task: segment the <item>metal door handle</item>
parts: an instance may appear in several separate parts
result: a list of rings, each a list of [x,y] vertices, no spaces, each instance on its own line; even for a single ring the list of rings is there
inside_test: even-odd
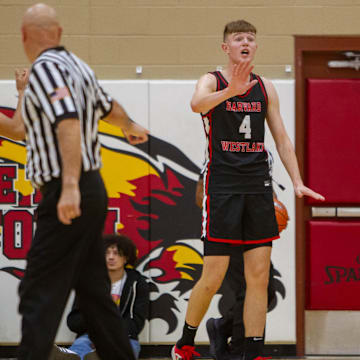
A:
[[[360,207],[311,207],[312,217],[360,217]]]

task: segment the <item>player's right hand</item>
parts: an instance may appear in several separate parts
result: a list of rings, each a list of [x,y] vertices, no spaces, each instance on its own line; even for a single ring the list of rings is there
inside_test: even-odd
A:
[[[249,81],[250,79],[250,75],[254,67],[251,63],[251,60],[246,59],[244,60],[240,60],[239,64],[234,64],[231,74],[231,78],[229,82],[227,90],[231,95],[231,97],[244,94],[258,82],[258,80],[253,80]]]

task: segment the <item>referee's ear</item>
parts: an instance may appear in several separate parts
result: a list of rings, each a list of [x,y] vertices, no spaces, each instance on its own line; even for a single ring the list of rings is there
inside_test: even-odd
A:
[[[22,39],[22,43],[25,43],[27,39],[27,37],[26,30],[24,26],[22,26],[21,29]]]
[[[57,43],[60,44],[61,36],[62,36],[63,28],[60,26],[58,26],[57,35]]]

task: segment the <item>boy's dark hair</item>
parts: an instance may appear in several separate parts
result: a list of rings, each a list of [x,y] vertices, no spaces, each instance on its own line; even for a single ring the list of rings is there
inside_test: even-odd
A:
[[[257,30],[254,25],[244,20],[237,20],[229,23],[225,25],[223,36],[223,37],[224,43],[228,34],[237,33],[243,32],[248,33],[252,33],[256,34]]]
[[[108,235],[104,235],[103,237],[105,249],[105,251],[111,246],[116,246],[119,252],[119,253],[127,258],[127,264],[133,266],[137,265],[136,264],[137,258],[137,250],[136,246],[130,238],[122,234],[112,234]]]

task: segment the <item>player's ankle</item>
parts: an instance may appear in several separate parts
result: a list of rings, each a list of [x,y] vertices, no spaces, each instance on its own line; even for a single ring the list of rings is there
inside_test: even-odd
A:
[[[185,322],[183,329],[183,333],[181,338],[176,344],[177,347],[180,348],[183,346],[187,345],[190,346],[194,346],[194,339],[196,335],[197,329],[199,327],[194,327],[190,325]]]

